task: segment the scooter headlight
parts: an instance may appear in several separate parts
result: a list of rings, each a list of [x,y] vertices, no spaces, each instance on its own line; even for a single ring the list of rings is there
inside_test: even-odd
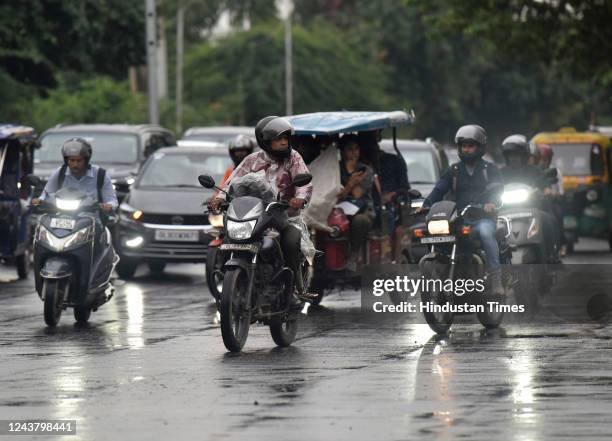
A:
[[[518,204],[527,201],[529,195],[527,190],[523,189],[518,189],[516,190],[512,190],[506,191],[502,194],[501,199],[504,204]]]
[[[256,223],[256,220],[247,221],[239,222],[228,220],[227,223],[227,232],[230,239],[242,240],[250,238]]]
[[[68,211],[74,211],[78,209],[80,205],[80,200],[58,199],[60,198],[56,199],[56,205],[59,210]]]
[[[428,222],[427,226],[429,234],[436,235],[446,234],[450,234],[450,226],[448,220],[436,220]]]
[[[40,225],[37,236],[37,240],[47,245],[55,251],[60,252],[71,247],[90,240],[93,236],[93,226],[86,227],[75,232],[64,238],[59,238],[54,235],[48,229],[41,225]]]

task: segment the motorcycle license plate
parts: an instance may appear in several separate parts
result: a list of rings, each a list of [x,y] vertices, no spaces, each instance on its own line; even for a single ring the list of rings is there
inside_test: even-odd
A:
[[[76,224],[76,220],[72,219],[60,218],[52,218],[50,222],[50,227],[53,228],[63,229],[70,230],[74,229],[74,228]]]
[[[197,242],[199,239],[199,233],[197,230],[193,231],[187,230],[155,230],[155,240],[158,241],[185,242]]]
[[[453,235],[449,236],[438,236],[426,237],[421,239],[421,243],[424,244],[438,243],[453,242],[456,240],[456,237]]]
[[[219,248],[223,251],[249,251],[255,253],[259,252],[258,251],[258,246],[251,244],[222,244]]]

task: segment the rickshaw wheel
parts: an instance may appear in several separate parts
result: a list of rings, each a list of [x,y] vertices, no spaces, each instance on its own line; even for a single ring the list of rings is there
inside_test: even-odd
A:
[[[31,266],[31,254],[29,248],[27,248],[22,255],[17,257],[16,260],[17,271],[19,279],[25,279],[28,277]]]

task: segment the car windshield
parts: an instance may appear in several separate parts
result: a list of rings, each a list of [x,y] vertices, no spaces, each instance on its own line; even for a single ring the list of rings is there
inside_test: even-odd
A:
[[[224,152],[223,154],[205,153],[195,153],[167,154],[162,152],[158,152],[153,155],[144,171],[137,187],[194,187],[201,188],[198,181],[198,176],[204,174],[212,176],[216,183],[219,184],[226,170],[231,164],[231,158]]]
[[[586,176],[592,174],[591,165],[591,160],[592,144],[571,144],[551,144],[554,153],[553,156],[553,166],[561,170],[561,171],[564,176]]]
[[[410,183],[435,184],[438,179],[438,171],[433,154],[431,151],[423,149],[400,149],[408,168],[408,176]]]
[[[59,163],[63,162],[61,155],[61,147],[66,140],[76,137],[80,137],[85,139],[92,145],[93,151],[92,162],[133,164],[138,161],[138,139],[136,135],[124,133],[60,132],[62,133],[51,133],[44,136],[41,140],[41,148],[36,152],[35,163]]]

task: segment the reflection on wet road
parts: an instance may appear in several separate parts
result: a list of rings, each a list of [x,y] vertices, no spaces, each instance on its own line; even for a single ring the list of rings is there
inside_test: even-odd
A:
[[[13,272],[3,268],[0,274],[0,419],[77,419],[78,439],[165,439],[409,439],[507,439],[518,440],[595,438],[608,439],[612,429],[612,372],[609,367],[612,351],[612,333],[605,323],[545,326],[508,325],[496,332],[483,332],[478,324],[461,324],[446,338],[436,338],[426,325],[416,324],[401,315],[361,315],[357,292],[336,293],[324,300],[322,307],[310,307],[301,318],[298,339],[289,349],[275,349],[266,327],[253,326],[243,354],[227,354],[221,341],[215,309],[205,285],[202,265],[171,265],[163,276],[153,277],[142,269],[133,280],[118,286],[116,297],[92,316],[89,326],[75,327],[70,311],[65,312],[57,329],[47,330],[42,319],[42,304],[34,293],[32,280],[8,282]],[[590,252],[572,257],[573,262],[594,263],[611,262],[600,243],[588,242]],[[612,272],[604,276],[612,287]]]

